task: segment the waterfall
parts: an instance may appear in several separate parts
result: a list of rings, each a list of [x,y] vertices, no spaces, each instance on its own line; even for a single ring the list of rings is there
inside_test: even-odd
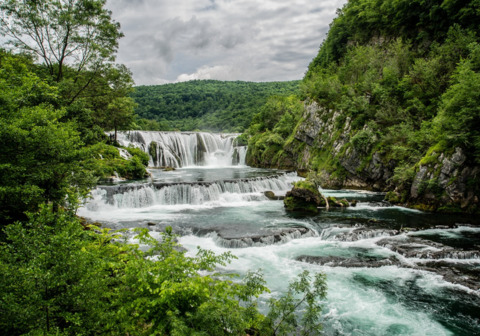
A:
[[[235,146],[234,141],[240,134],[219,134],[200,132],[167,132],[145,131],[126,131],[118,133],[117,137],[120,144],[126,147],[130,145],[137,147],[149,154],[150,158],[149,166],[154,167],[165,167],[167,166],[176,168],[198,166],[218,167],[237,166],[245,166],[246,146]]]
[[[293,181],[298,179],[295,173],[290,173],[273,176],[245,179],[210,182],[156,183],[117,185],[113,186],[100,186],[92,192],[92,199],[88,202],[87,207],[90,211],[96,211],[107,206],[113,206],[116,208],[141,208],[156,205],[178,205],[182,204],[197,205],[201,205],[210,202],[219,202],[223,203],[259,201],[268,199],[263,195],[264,191],[269,190],[278,194],[282,194],[291,189]]]

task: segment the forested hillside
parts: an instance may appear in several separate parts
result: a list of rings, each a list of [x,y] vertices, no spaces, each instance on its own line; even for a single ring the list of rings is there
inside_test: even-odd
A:
[[[135,111],[141,119],[137,120],[138,128],[146,130],[178,130],[187,131],[196,130],[234,132],[242,132],[247,128],[253,117],[270,96],[284,96],[298,92],[299,81],[279,82],[252,82],[232,81],[196,80],[181,83],[151,86],[142,86],[136,87],[132,95],[137,105]]]
[[[325,40],[301,84],[301,94],[298,100],[289,102],[290,109],[278,109],[273,124],[266,118],[271,109],[263,110],[254,120],[248,131],[250,136],[248,159],[250,164],[261,166],[277,166],[315,172],[325,187],[358,187],[389,191],[388,197],[391,201],[431,210],[478,212],[480,177],[480,47],[479,42],[480,2],[451,0],[436,2],[419,0],[413,1],[351,0],[339,11]],[[285,125],[293,121],[296,126],[293,130]],[[277,100],[276,105],[285,104],[284,100]]]

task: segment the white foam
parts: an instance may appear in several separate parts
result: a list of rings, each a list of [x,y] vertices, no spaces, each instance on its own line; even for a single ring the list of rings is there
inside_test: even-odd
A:
[[[355,207],[347,207],[346,209],[351,211],[360,210],[380,211],[385,210],[389,210],[393,209],[399,211],[406,212],[419,213],[423,213],[422,211],[415,209],[408,208],[399,206],[390,206],[376,205],[371,203],[363,202],[358,202]]]
[[[180,243],[192,253],[196,251],[196,246],[212,250],[217,253],[231,251],[237,258],[226,269],[243,273],[249,270],[262,269],[269,286],[272,290],[271,296],[276,296],[285,290],[289,281],[295,278],[297,274],[306,269],[312,272],[326,272],[328,281],[328,295],[325,307],[326,330],[337,332],[347,335],[376,335],[387,334],[388,329],[393,325],[404,325],[408,333],[412,335],[452,335],[446,329],[427,314],[413,310],[405,306],[399,301],[393,302],[380,290],[373,286],[364,286],[357,283],[357,276],[391,282],[394,287],[408,286],[407,282],[422,276],[426,275],[427,279],[418,283],[423,289],[423,285],[430,290],[446,285],[440,282],[429,282],[431,274],[391,266],[387,266],[376,269],[338,268],[308,264],[293,260],[292,257],[300,253],[331,244],[313,237],[294,240],[280,246],[251,247],[242,249],[229,249],[218,247],[213,238],[209,237],[200,238],[192,236],[180,237]]]

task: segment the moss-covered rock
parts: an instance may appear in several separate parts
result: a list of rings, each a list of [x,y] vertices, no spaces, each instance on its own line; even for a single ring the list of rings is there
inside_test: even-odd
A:
[[[133,180],[136,179],[142,179],[148,177],[148,173],[146,169],[150,157],[140,149],[131,147],[125,148],[131,156],[130,158],[126,159],[120,156],[119,151],[113,146],[102,143],[99,143],[90,147],[93,156],[90,162],[93,172],[99,179],[99,181],[109,181],[111,177],[121,178]]]
[[[201,165],[203,164],[205,159],[205,155],[207,152],[207,147],[204,141],[204,140],[200,134],[201,133],[197,133],[196,135],[197,139],[197,145],[195,153],[195,162],[197,165]]]
[[[232,165],[234,165],[234,166],[239,164],[240,162],[240,154],[237,148],[235,148],[233,153],[232,156]]]
[[[330,207],[349,207],[350,205],[350,203],[345,199],[343,199],[339,200],[334,197],[328,197],[327,199]]]
[[[279,196],[275,195],[273,191],[265,191],[264,194],[268,199],[273,200],[284,200],[285,197],[283,196]]]
[[[325,202],[316,185],[312,182],[306,180],[302,181],[296,182],[292,190],[287,193],[284,200],[284,205],[287,211],[298,211],[316,214],[319,212],[318,207],[325,206]]]
[[[148,152],[152,159],[154,166],[157,166],[158,164],[158,159],[159,155],[158,150],[158,144],[154,141],[153,141],[149,144],[148,151]]]

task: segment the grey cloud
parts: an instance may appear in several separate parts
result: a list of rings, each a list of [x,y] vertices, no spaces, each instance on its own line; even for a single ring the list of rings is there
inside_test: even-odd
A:
[[[273,56],[272,60],[283,63],[286,62],[293,62],[299,59],[303,59],[306,56],[305,53],[298,52],[294,51],[284,51],[286,52],[279,53]]]
[[[132,70],[137,84],[160,83],[182,79],[203,78],[236,79],[257,81],[301,79],[309,63],[315,56],[337,8],[342,7],[346,0],[319,0],[314,2],[310,0],[244,0],[240,1],[222,0],[108,0],[107,5],[112,11],[115,19],[121,23],[125,38],[121,40],[117,61],[123,63]]]

